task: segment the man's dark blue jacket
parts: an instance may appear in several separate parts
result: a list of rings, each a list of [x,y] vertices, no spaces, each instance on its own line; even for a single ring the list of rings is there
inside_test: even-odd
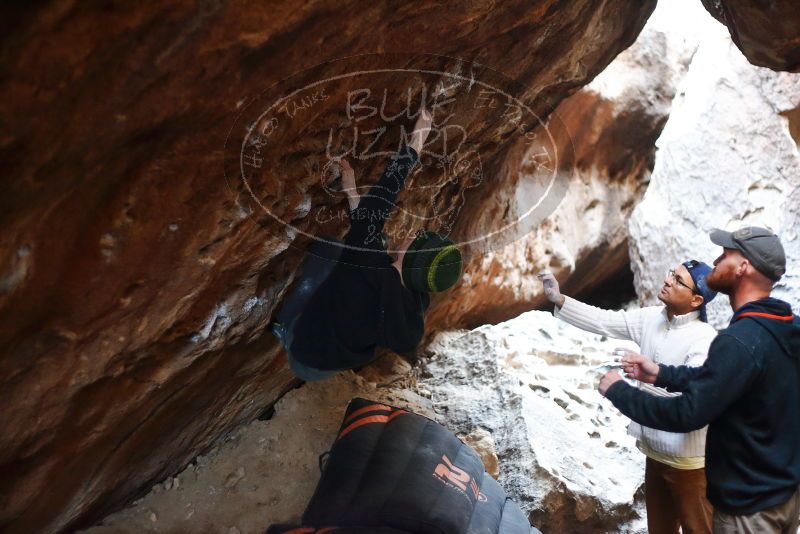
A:
[[[748,515],[788,501],[800,484],[800,318],[793,315],[790,305],[772,297],[748,303],[736,310],[729,326],[720,332],[711,344],[706,362],[702,367],[661,366],[655,385],[683,395],[676,397],[656,397],[620,381],[610,387],[605,395],[621,412],[640,424],[670,432],[688,432],[708,425],[706,448],[707,495],[711,504],[722,512],[735,515]]]

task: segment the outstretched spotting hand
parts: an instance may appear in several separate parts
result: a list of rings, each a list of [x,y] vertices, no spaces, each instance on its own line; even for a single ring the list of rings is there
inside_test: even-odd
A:
[[[348,197],[348,202],[351,210],[355,210],[359,204],[360,198],[356,186],[354,176],[354,170],[346,159],[342,158],[340,161],[342,177],[342,187]]]
[[[417,154],[421,154],[421,150],[431,130],[432,116],[430,112],[423,107],[420,112],[411,135],[411,140],[408,145],[415,150]]]
[[[548,300],[560,307],[563,306],[565,300],[564,296],[560,293],[560,287],[554,275],[548,271],[543,271],[538,274],[539,279],[542,281],[545,295]]]
[[[624,353],[621,359],[622,368],[625,373],[626,377],[635,379],[648,384],[654,384],[658,375],[660,367],[657,364],[640,354],[629,350],[623,349]]]
[[[615,383],[623,379],[617,371],[612,370],[606,373],[601,379],[598,385],[598,390],[601,395],[605,396],[609,388]]]

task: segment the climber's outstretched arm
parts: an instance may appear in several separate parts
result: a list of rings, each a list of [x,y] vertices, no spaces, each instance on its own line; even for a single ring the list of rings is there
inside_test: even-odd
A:
[[[367,194],[358,197],[357,192],[352,198],[348,192],[348,199],[351,208],[350,213],[351,229],[346,239],[347,244],[357,247],[373,248],[378,243],[385,224],[395,206],[396,199],[403,187],[406,179],[419,159],[419,153],[429,133],[432,118],[428,110],[421,110],[409,143],[401,148],[400,152],[392,157],[378,182],[372,186]],[[355,191],[354,171],[346,160],[342,160],[343,188]],[[356,207],[352,208],[355,200]]]

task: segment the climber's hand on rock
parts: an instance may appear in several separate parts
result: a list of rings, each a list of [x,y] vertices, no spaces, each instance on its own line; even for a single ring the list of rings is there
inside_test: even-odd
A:
[[[340,163],[342,174],[342,181],[346,188],[350,186],[355,187],[354,172],[353,168],[351,167],[349,163],[346,159],[342,158],[340,161]]]
[[[640,354],[623,348],[625,353],[621,359],[622,368],[626,377],[635,379],[645,383],[651,384],[655,383],[660,368],[657,364]]]
[[[543,284],[545,296],[551,302],[560,307],[563,306],[565,298],[560,292],[559,284],[553,274],[548,271],[542,271],[538,276]]]
[[[356,209],[360,201],[360,197],[357,192],[354,175],[354,170],[346,159],[341,159],[340,163],[342,175],[342,186],[348,197],[348,202],[351,210]]]
[[[602,377],[599,383],[598,388],[599,393],[605,397],[606,393],[611,386],[622,379],[618,372],[614,371],[609,371]]]
[[[432,116],[430,112],[423,107],[420,112],[411,135],[411,139],[409,146],[415,150],[417,154],[421,154],[422,148],[431,130]]]

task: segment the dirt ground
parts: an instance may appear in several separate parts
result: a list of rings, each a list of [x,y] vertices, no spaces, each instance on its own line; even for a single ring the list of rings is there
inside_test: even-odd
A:
[[[129,534],[145,532],[237,534],[263,532],[272,523],[298,523],[319,479],[319,456],[329,449],[334,440],[347,404],[351,398],[359,396],[406,408],[433,417],[430,401],[415,392],[415,372],[408,363],[396,356],[387,356],[359,373],[345,372],[325,381],[306,384],[288,393],[274,406],[274,414],[267,420],[257,420],[228,436],[207,454],[198,457],[178,475],[155,485],[147,495],[130,506],[105,518],[101,524],[84,531],[91,534]]]

